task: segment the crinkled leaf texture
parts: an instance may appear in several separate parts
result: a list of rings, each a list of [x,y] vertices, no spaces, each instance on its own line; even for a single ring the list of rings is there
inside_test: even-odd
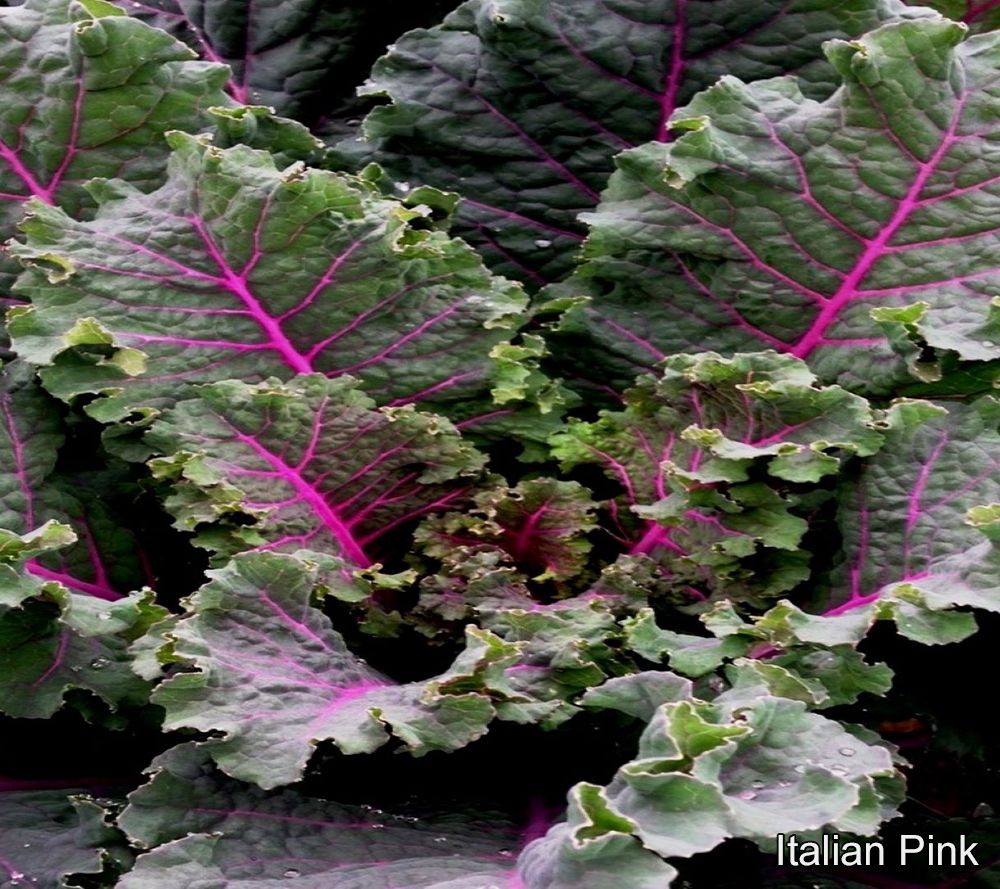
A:
[[[626,646],[654,664],[668,658],[673,671],[695,678],[706,677],[727,662],[726,675],[734,685],[749,678],[774,691],[821,709],[855,702],[864,693],[883,695],[891,688],[893,673],[885,663],[871,664],[854,648],[871,626],[866,620],[852,622],[849,629],[834,617],[809,615],[784,600],[752,623],[742,619],[728,602],[720,602],[699,616],[711,636],[684,634],[658,627],[653,609],[646,608],[624,623]],[[902,601],[887,603],[879,616],[896,619],[904,628],[917,609]],[[614,699],[610,683],[585,695],[588,706],[609,706]],[[647,673],[616,681],[637,682]],[[629,689],[633,697],[639,696],[637,689]]]
[[[328,560],[311,554],[250,553],[237,556],[224,568],[211,572],[212,580],[188,600],[189,614],[165,632],[168,642],[160,658],[189,666],[191,672],[176,673],[159,685],[152,699],[166,710],[165,729],[186,727],[221,733],[224,737],[210,744],[214,759],[227,774],[269,789],[297,781],[317,743],[330,739],[345,753],[373,752],[394,736],[415,753],[456,750],[483,735],[496,713],[494,700],[530,700],[508,687],[503,671],[518,660],[520,648],[476,627],[468,627],[466,649],[446,672],[426,682],[398,684],[354,655],[323,613],[312,605],[313,596],[339,581],[340,570]]]
[[[120,834],[105,822],[106,812],[92,800],[82,796],[71,796],[72,791],[0,792],[0,886],[12,888],[20,886],[36,889],[61,889],[67,885],[66,877],[86,878],[82,875],[99,875],[105,870],[108,848],[122,845]]]
[[[583,783],[571,790],[568,820],[526,849],[520,865],[527,889],[564,889],[594,873],[594,886],[611,889],[614,872],[627,874],[640,886],[668,885],[673,871],[661,859],[683,858],[712,849],[729,836],[765,841],[777,833],[806,832],[825,826],[872,834],[886,813],[881,810],[892,791],[880,784],[895,774],[889,749],[865,742],[834,721],[808,711],[804,702],[771,695],[758,685],[737,686],[709,703],[692,698],[678,700],[684,689],[659,683],[673,701],[659,706],[641,737],[637,758],[621,768],[609,787]],[[621,689],[607,697],[624,696],[623,710],[635,707],[631,691]]]
[[[197,398],[181,402],[154,425],[145,440],[154,450],[171,456],[153,462],[157,476],[178,479],[174,495],[165,501],[182,529],[201,531],[199,541],[225,555],[246,548],[293,551],[305,548],[338,556],[356,567],[369,567],[383,537],[426,513],[461,501],[482,470],[484,460],[446,419],[406,407],[377,409],[351,378],[328,379],[320,375],[298,376],[286,384],[273,380],[254,385],[231,380],[201,387]]]
[[[588,535],[596,526],[593,501],[587,489],[579,483],[540,478],[524,480],[513,487],[488,488],[475,494],[473,510],[454,512],[427,521],[418,533],[418,541],[428,553],[444,560],[458,547],[493,549],[536,580],[569,580],[578,576],[585,566],[591,545]]]
[[[0,242],[12,236],[28,197],[59,206],[70,215],[90,214],[94,202],[83,186],[90,178],[113,175],[144,189],[161,183],[168,153],[163,133],[176,128],[198,131],[208,123],[207,108],[227,102],[221,88],[226,76],[224,67],[194,60],[192,50],[163,32],[120,14],[110,4],[85,4],[64,0],[30,0],[22,6],[0,10],[0,80],[3,84],[3,116],[0,120]],[[6,301],[17,266],[4,259],[0,265],[0,309]]]
[[[745,655],[754,648],[772,651],[805,644],[810,650],[795,657],[795,666],[826,685],[832,703],[863,690],[876,691],[884,679],[841,649],[859,644],[876,620],[893,620],[902,635],[924,644],[937,645],[963,640],[977,630],[972,609],[1000,612],[1000,588],[997,584],[1000,495],[996,480],[1000,418],[997,400],[990,395],[967,404],[899,400],[882,422],[885,445],[864,462],[858,474],[840,487],[837,521],[844,546],[831,573],[818,577],[805,603],[821,613],[811,614],[785,601],[748,625],[725,602],[701,615],[712,636],[688,635],[658,628],[650,610],[627,623],[628,645],[649,660],[657,661],[669,654],[671,666],[688,676],[706,675],[728,659]],[[819,654],[815,647],[836,649]]]
[[[599,209],[588,217],[591,227],[584,267],[564,290],[591,295],[591,303],[575,311],[564,329],[592,340],[592,351],[573,338],[573,360],[582,377],[624,379],[673,352],[710,348],[724,353],[768,347],[806,359],[822,378],[858,391],[884,394],[913,378],[936,379],[944,357],[987,362],[1000,358],[996,292],[996,128],[1000,104],[994,85],[1000,54],[1000,35],[993,32],[971,37],[963,26],[940,18],[890,23],[852,42],[832,41],[826,50],[844,85],[824,103],[803,98],[793,78],[747,84],[728,76],[692,100],[674,119],[674,144],[650,144],[623,154]],[[604,369],[603,377],[595,377],[588,361]]]
[[[141,559],[135,539],[111,507],[112,494],[127,483],[124,473],[109,467],[107,471],[80,472],[69,475],[56,472],[57,459],[65,437],[59,405],[38,385],[32,369],[17,361],[0,369],[0,529],[18,535],[38,533],[54,520],[72,527],[74,533],[29,555],[28,570],[37,576],[57,581],[78,592],[112,600],[141,585]],[[0,544],[0,561],[5,555]]]
[[[855,37],[896,15],[925,16],[928,11],[909,9],[893,0],[856,0],[834,3],[722,0],[610,0],[473,0],[462,5],[438,27],[404,34],[376,66],[363,93],[389,96],[393,103],[370,112],[363,131],[375,147],[369,154],[402,182],[430,184],[463,195],[457,231],[480,249],[495,269],[535,284],[558,279],[570,269],[582,235],[576,215],[596,205],[617,152],[653,139],[668,139],[667,122],[679,105],[726,73],[750,81],[796,71],[814,95],[827,95],[836,81],[819,48],[827,39]]]
[[[109,603],[88,595],[73,593],[55,582],[42,580],[12,566],[0,563],[0,712],[20,718],[50,718],[63,704],[66,691],[78,688],[92,693],[112,708],[145,704],[151,686],[133,671],[129,645],[167,612],[153,603],[152,593],[140,593]]]
[[[382,889],[391,885],[418,889],[484,889],[488,886],[510,887],[520,832],[501,819],[469,814],[402,816],[305,797],[295,791],[266,792],[225,777],[214,768],[204,749],[188,743],[159,756],[149,768],[150,780],[132,794],[119,822],[135,844],[153,850],[139,857],[135,871],[119,884],[125,889],[163,889],[207,883],[250,889],[285,886],[294,877],[294,885],[319,889]]]
[[[1000,501],[1000,479],[996,470],[1000,462],[1000,403],[990,395],[968,404],[946,402],[933,407],[927,403],[904,404],[894,428],[887,433],[885,449],[866,463],[858,479],[843,491],[839,519],[844,541],[844,561],[833,578],[833,586],[823,606],[838,613],[874,600],[882,590],[898,584],[939,586],[954,604],[969,596],[967,604],[995,609],[1000,603],[995,597],[996,587],[984,570],[968,574],[992,547],[968,515],[974,507]]]
[[[273,375],[319,372],[331,377],[353,373],[379,402],[445,401],[487,392],[490,384],[492,347],[508,339],[525,302],[517,286],[486,273],[472,248],[422,226],[432,211],[425,203],[412,208],[383,197],[369,180],[294,166],[280,171],[269,154],[241,146],[221,150],[196,137],[175,132],[168,137],[174,148],[166,184],[147,196],[116,180],[93,185],[102,206],[93,222],[76,222],[60,209],[34,202],[22,227],[26,241],[10,248],[29,267],[16,287],[33,305],[18,309],[9,326],[15,349],[38,366],[48,389],[63,399],[95,391],[109,396],[89,409],[104,418],[118,418],[136,407],[165,405],[181,396],[190,385],[234,378],[249,382]]]
[[[614,571],[633,572],[652,559],[669,585],[701,596],[721,592],[730,597],[781,592],[801,582],[808,574],[808,555],[799,547],[809,522],[810,502],[802,493],[838,472],[849,455],[870,456],[882,446],[884,419],[862,398],[838,386],[822,386],[804,362],[772,351],[723,357],[713,353],[673,356],[663,363],[660,377],[644,376],[624,396],[625,408],[606,412],[595,422],[574,422],[552,438],[553,452],[566,469],[596,463],[623,492],[608,504],[612,530],[626,554]]]

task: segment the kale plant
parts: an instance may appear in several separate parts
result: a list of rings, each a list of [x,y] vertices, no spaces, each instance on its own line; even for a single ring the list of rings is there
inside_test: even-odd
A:
[[[460,4],[311,0],[29,0],[0,9],[0,478],[0,888],[76,889],[705,889],[997,885],[1000,756],[988,696],[1000,626],[1000,177],[1000,4],[941,1],[935,9],[889,0],[473,0]],[[927,832],[980,843],[976,870],[788,868],[774,854],[779,835],[861,839]]]

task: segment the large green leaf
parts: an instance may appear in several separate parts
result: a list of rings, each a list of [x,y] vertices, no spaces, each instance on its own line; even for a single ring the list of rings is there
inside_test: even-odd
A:
[[[135,406],[163,405],[181,396],[188,385],[230,378],[249,380],[317,371],[330,376],[354,373],[379,402],[446,401],[488,391],[493,370],[490,348],[508,339],[525,302],[518,287],[488,274],[470,247],[426,227],[432,208],[422,203],[411,209],[383,197],[371,181],[295,166],[280,171],[269,154],[240,146],[221,150],[196,137],[174,132],[168,139],[175,148],[166,184],[148,196],[115,179],[92,186],[102,206],[93,222],[76,222],[61,210],[34,201],[22,226],[27,242],[10,248],[29,267],[16,287],[33,305],[16,309],[9,327],[17,352],[44,368],[42,380],[60,398],[101,391],[110,397],[97,405],[102,417],[117,417]]]
[[[393,103],[370,112],[363,129],[374,145],[371,155],[402,183],[435,185],[463,195],[456,231],[481,249],[494,268],[536,284],[560,277],[570,269],[582,235],[576,215],[596,205],[616,153],[654,138],[669,139],[667,123],[677,108],[724,73],[750,81],[796,71],[814,95],[827,95],[836,81],[819,48],[827,39],[855,37],[895,15],[926,15],[891,0],[854,0],[827,4],[812,0],[653,0],[471,0],[452,13],[440,27],[404,34],[375,67],[363,93],[390,97]]]
[[[172,129],[199,130],[208,123],[207,108],[227,102],[221,88],[226,76],[222,66],[196,61],[190,49],[166,34],[125,16],[108,3],[78,3],[71,0],[29,0],[25,5],[0,11],[0,242],[12,236],[28,198],[59,206],[72,216],[91,214],[95,202],[82,185],[92,177],[115,176],[146,189],[161,183],[168,153],[163,133]],[[10,301],[10,286],[18,267],[4,258],[0,264],[0,308]]]
[[[598,211],[588,217],[592,229],[580,275],[565,285],[566,292],[590,294],[591,304],[574,312],[565,332],[590,338],[591,349],[572,338],[572,359],[583,377],[605,381],[609,372],[620,380],[676,351],[712,349],[725,353],[767,347],[806,359],[822,378],[861,392],[884,393],[907,381],[911,371],[926,380],[939,376],[942,356],[977,361],[1000,359],[994,298],[998,277],[995,258],[997,182],[992,170],[1000,102],[994,87],[1000,52],[1000,35],[993,32],[969,38],[965,27],[942,18],[890,23],[853,42],[833,41],[826,48],[844,86],[821,104],[803,97],[794,79],[782,79],[747,85],[730,76],[698,96],[674,118],[675,143],[650,144],[624,154]]]
[[[199,541],[225,556],[241,549],[313,550],[343,557],[350,564],[367,568],[384,537],[422,515],[463,499],[482,469],[484,458],[463,440],[448,420],[408,408],[379,408],[347,377],[333,380],[314,374],[283,384],[273,380],[253,386],[233,380],[202,387],[198,398],[179,403],[146,435],[146,442],[160,453],[171,455],[153,462],[155,475],[177,479],[176,492],[166,502],[181,529],[201,531]],[[385,558],[396,556],[390,547]]]
[[[380,889],[396,885],[416,889],[482,889],[488,885],[503,884],[512,873],[520,833],[502,819],[471,815],[398,815],[306,797],[295,790],[265,792],[225,777],[214,768],[205,750],[190,744],[171,749],[152,762],[149,781],[132,794],[119,822],[135,844],[153,850],[139,857],[135,871],[119,884],[125,889],[173,889],[178,886],[215,885],[263,889],[293,885],[321,889]]]
[[[564,889],[595,874],[594,887],[611,889],[613,872],[629,876],[638,887],[667,885],[672,874],[661,858],[685,858],[712,849],[729,836],[765,841],[777,833],[813,831],[826,825],[872,833],[877,825],[881,781],[895,774],[890,753],[847,732],[840,724],[807,711],[804,703],[750,689],[733,688],[711,704],[696,700],[678,700],[660,706],[641,737],[637,758],[623,766],[607,788],[583,782],[571,791],[568,823],[552,829],[547,837],[527,849],[521,864],[527,889]]]
[[[808,555],[800,546],[814,502],[805,495],[823,479],[840,471],[847,455],[872,455],[882,446],[884,418],[862,398],[838,386],[821,386],[805,363],[770,351],[723,358],[716,354],[678,355],[665,361],[660,377],[644,376],[625,394],[623,410],[606,410],[596,422],[572,422],[566,431],[553,436],[554,453],[565,468],[597,464],[622,493],[609,503],[610,530],[626,554],[619,570],[640,573],[658,564],[672,587],[700,596],[719,593],[732,597],[788,591],[806,577]],[[655,589],[657,571],[637,583]]]
[[[884,450],[868,461],[856,483],[846,486],[838,519],[844,540],[843,559],[824,604],[826,608],[848,609],[876,598],[881,590],[893,584],[911,582],[917,584],[944,559],[957,556],[986,541],[968,517],[970,508],[1000,500],[1000,433],[1000,403],[989,395],[969,404],[941,403],[937,417],[905,420],[888,433]]]
[[[518,660],[519,649],[484,631],[469,627],[466,648],[448,671],[426,682],[399,684],[375,670],[351,652],[325,615],[310,603],[318,588],[336,580],[336,570],[301,556],[255,553],[236,556],[227,567],[211,573],[212,580],[188,601],[189,614],[165,633],[168,643],[160,657],[189,666],[190,672],[175,673],[157,688],[152,699],[166,709],[166,729],[186,727],[221,733],[222,739],[211,743],[212,756],[226,773],[269,789],[298,780],[318,741],[331,740],[346,753],[371,752],[395,737],[416,753],[460,748],[483,734],[496,712],[492,700],[523,699],[507,686],[503,671]]]

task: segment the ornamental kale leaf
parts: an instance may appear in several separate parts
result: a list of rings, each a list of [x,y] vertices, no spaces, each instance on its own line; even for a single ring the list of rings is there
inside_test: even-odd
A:
[[[987,696],[1000,630],[1000,294],[995,216],[1000,184],[1000,4],[942,0],[931,9],[894,0],[482,0],[368,4],[297,0],[32,0],[0,6],[0,302],[0,885],[49,889],[280,889],[721,889],[904,885],[892,875],[777,865],[775,836],[874,838],[896,832],[995,833],[1000,753]],[[975,872],[914,866],[905,886],[993,885],[997,863]]]

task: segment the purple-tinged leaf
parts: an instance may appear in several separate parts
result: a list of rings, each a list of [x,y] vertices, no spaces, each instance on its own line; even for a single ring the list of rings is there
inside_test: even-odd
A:
[[[380,408],[348,378],[329,379],[313,374],[282,384],[273,380],[253,386],[233,380],[202,387],[197,398],[180,403],[155,424],[145,440],[156,452],[169,455],[152,462],[155,475],[177,481],[175,493],[165,501],[181,529],[201,532],[198,540],[224,557],[246,548],[288,551],[307,549],[338,556],[354,567],[369,567],[377,554],[394,560],[391,532],[415,522],[421,516],[467,500],[470,488],[482,471],[484,460],[444,418],[406,408]]]
[[[362,94],[389,97],[393,103],[370,112],[363,131],[373,145],[369,155],[402,182],[427,184],[463,195],[456,232],[478,247],[497,271],[536,284],[558,279],[569,271],[583,235],[576,215],[595,206],[616,153],[649,140],[670,138],[666,124],[676,108],[726,73],[750,81],[796,71],[816,97],[829,94],[837,80],[819,49],[830,38],[853,38],[895,16],[923,17],[929,14],[890,0],[850,0],[827,4],[804,0],[646,0],[473,0],[462,5],[438,27],[406,33],[375,66]]]
[[[494,700],[525,700],[508,688],[503,671],[518,659],[519,649],[482,630],[468,628],[466,649],[448,671],[428,681],[399,685],[355,656],[324,614],[311,604],[327,570],[303,552],[297,557],[267,552],[237,555],[225,568],[210,573],[211,581],[187,601],[189,614],[167,631],[164,655],[192,669],[170,677],[155,690],[153,700],[166,710],[165,729],[192,728],[222,735],[210,744],[213,757],[225,773],[268,789],[297,781],[317,743],[330,739],[345,753],[368,753],[386,744],[392,734],[416,754],[461,748],[482,735],[495,715]]]
[[[60,406],[38,385],[30,368],[15,362],[0,370],[0,528],[21,535],[36,531],[54,520],[71,525],[76,537],[60,550],[32,555],[26,570],[39,577],[59,582],[76,591],[112,601],[131,589],[138,587],[142,576],[135,538],[116,519],[108,503],[110,492],[122,484],[121,473],[111,468],[104,472],[65,476],[56,472],[56,462],[64,437]]]
[[[496,548],[517,568],[537,581],[572,579],[581,573],[591,549],[588,534],[596,527],[594,503],[588,490],[578,483],[543,478],[526,480],[511,488],[488,489],[475,494],[473,509],[451,513],[426,521],[418,532],[417,540],[429,555],[444,559],[457,547]]]
[[[111,603],[70,592],[60,585],[0,564],[0,712],[20,718],[49,718],[62,706],[65,693],[71,689],[84,689],[104,700],[111,708],[145,703],[150,686],[132,671],[129,644],[167,613],[152,603],[152,594],[139,594]]]
[[[590,336],[597,350],[577,349],[571,359],[589,379],[625,378],[672,352],[711,349],[727,353],[768,347],[807,360],[821,378],[861,392],[883,393],[908,380],[908,368],[926,379],[936,377],[941,354],[974,361],[998,359],[994,206],[996,199],[994,120],[1000,119],[1000,100],[993,89],[1000,37],[992,33],[966,39],[966,28],[944,19],[891,23],[852,43],[833,41],[826,50],[845,85],[822,104],[803,98],[791,78],[746,85],[730,76],[695,98],[673,121],[679,137],[672,145],[650,144],[623,154],[600,209],[588,217],[592,229],[580,275],[560,288],[593,296],[590,305],[573,313],[564,330]],[[599,378],[586,362],[602,367]]]
[[[68,885],[66,878],[86,879],[85,875],[100,875],[105,869],[108,850],[124,845],[121,835],[106,823],[106,811],[87,797],[68,795],[73,791],[0,792],[0,886],[5,888],[26,887],[33,889],[61,889]]]
[[[226,777],[213,767],[205,749],[188,743],[160,755],[149,768],[150,780],[132,794],[119,822],[135,844],[153,850],[139,857],[135,872],[120,884],[125,889],[165,889],[212,879],[225,886],[261,889],[293,885],[323,889],[384,889],[389,886],[405,886],[409,889],[480,889],[492,885],[507,889],[516,885],[511,879],[521,834],[503,818],[461,813],[398,815],[311,798],[291,790],[265,792]]]
[[[25,5],[0,10],[0,169],[0,242],[12,236],[28,198],[59,206],[70,215],[88,215],[94,204],[82,185],[93,177],[115,176],[146,189],[162,182],[168,150],[162,136],[169,129],[201,130],[209,121],[207,108],[227,103],[221,87],[225,79],[224,67],[191,60],[194,54],[183,44],[160,31],[125,16],[108,3],[78,3],[67,0],[29,0]],[[9,288],[18,267],[5,259],[0,267],[0,310],[9,302]]]
[[[968,517],[972,507],[1000,501],[1000,402],[988,395],[970,404],[943,402],[929,419],[927,403],[903,404],[894,428],[887,433],[885,449],[866,462],[858,480],[845,488],[838,519],[844,541],[844,556],[825,601],[816,604],[833,614],[843,613],[878,599],[881,590],[896,584],[911,584],[921,589],[929,573],[941,574],[939,563],[950,558],[961,560],[965,552],[984,542],[981,533]],[[965,584],[952,574],[953,596],[960,596]],[[943,576],[935,578],[937,583],[947,582]]]
[[[567,468],[585,464],[598,464],[623,493],[608,504],[610,530],[626,554],[627,572],[641,571],[648,556],[661,563],[674,587],[697,597],[723,592],[727,595],[782,592],[804,579],[809,556],[798,547],[807,526],[808,505],[795,492],[797,485],[813,484],[838,471],[847,455],[871,455],[883,445],[880,421],[864,399],[837,386],[819,386],[805,363],[771,352],[721,357],[713,353],[674,356],[664,363],[661,377],[643,376],[625,396],[625,409],[605,412],[595,423],[576,422],[552,439],[555,455]],[[745,567],[744,558],[769,559]]]
[[[0,377],[0,527],[19,533],[26,533],[42,525],[49,516],[36,515],[36,493],[54,471],[59,448],[65,439],[57,404],[37,384],[31,369],[20,363],[6,365]]]
[[[58,209],[34,202],[22,227],[27,243],[11,245],[11,252],[29,266],[16,288],[33,306],[17,310],[9,325],[16,350],[39,366],[48,389],[63,399],[94,391],[110,395],[89,408],[103,418],[117,418],[136,406],[163,405],[183,395],[187,386],[230,378],[250,380],[318,371],[330,377],[353,373],[380,403],[441,402],[488,392],[492,370],[491,348],[509,339],[525,303],[518,286],[489,275],[471,248],[423,226],[432,209],[423,204],[411,209],[382,196],[369,180],[294,166],[280,172],[269,154],[240,146],[220,151],[195,137],[173,132],[169,139],[175,149],[165,186],[146,196],[115,180],[92,186],[102,205],[94,222],[76,222]]]
[[[291,877],[298,889],[422,889],[522,889],[508,869],[457,854],[435,858],[397,858],[369,865],[364,863],[349,865],[339,869],[303,871],[294,866],[279,872],[256,863],[251,867],[234,866],[235,875],[230,876],[226,860],[235,845],[217,836],[195,834],[162,846],[140,857],[133,871],[125,876],[118,885],[123,889],[174,889],[178,886],[209,886],[221,889],[285,889]]]
[[[914,0],[907,0],[912,6],[928,6],[935,9],[943,15],[966,24],[976,32],[995,29],[1000,20],[1000,0],[931,0],[921,3]]]

